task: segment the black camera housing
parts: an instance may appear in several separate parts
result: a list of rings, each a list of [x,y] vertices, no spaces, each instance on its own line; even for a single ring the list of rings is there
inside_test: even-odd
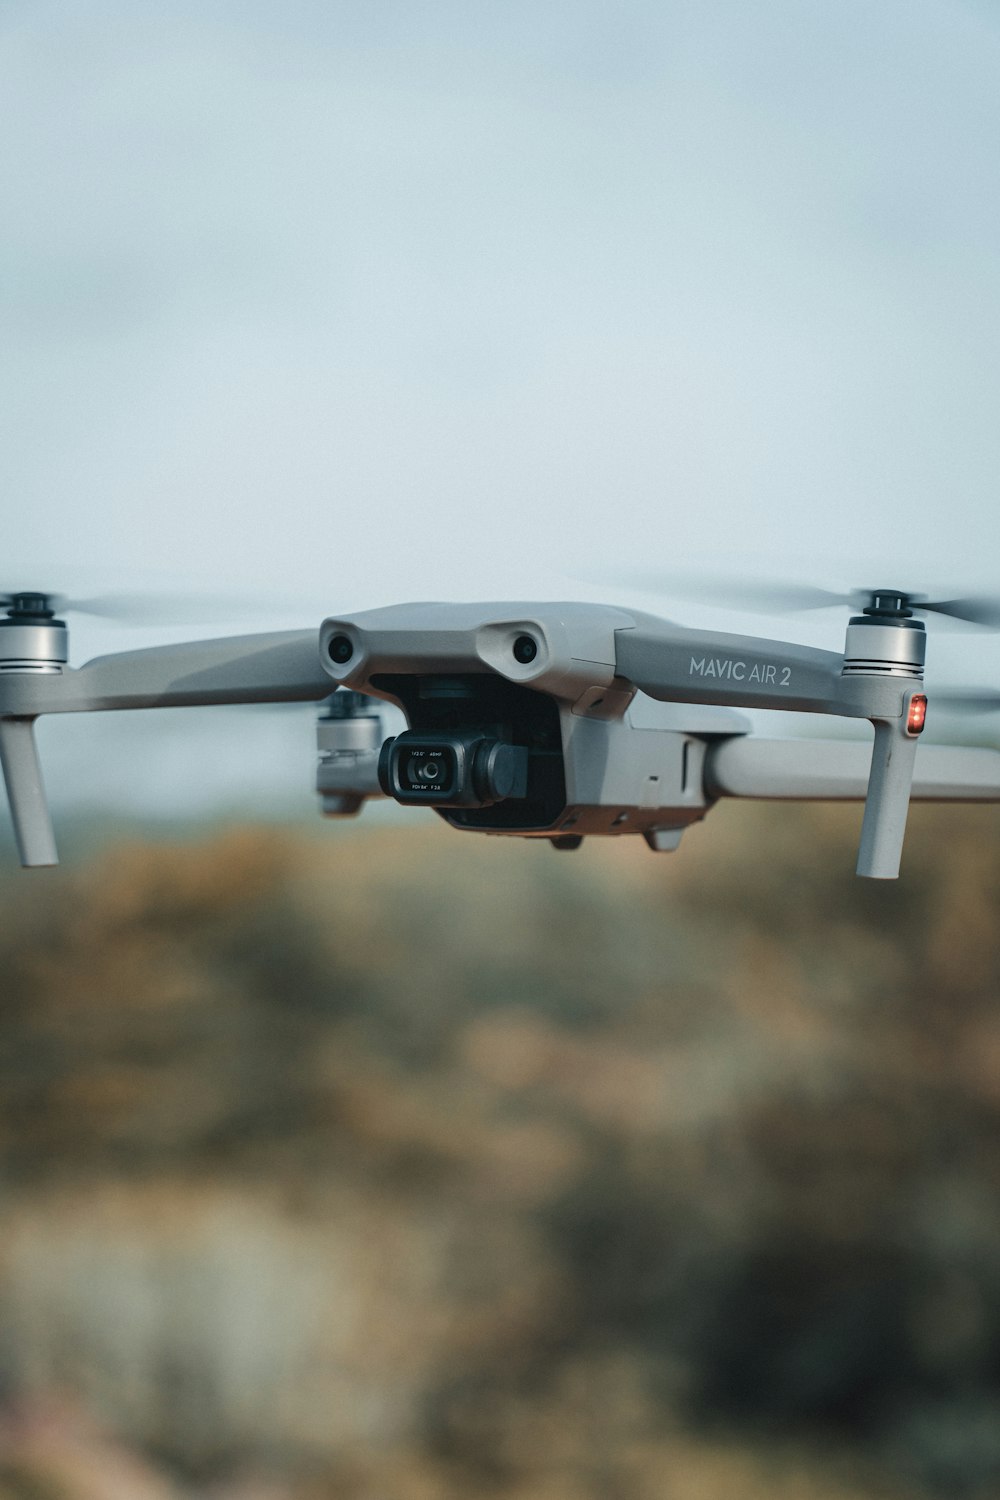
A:
[[[528,749],[479,732],[432,734],[408,731],[385,742],[380,752],[378,772],[381,789],[400,803],[448,808],[484,808],[509,799],[525,798],[528,785]]]
[[[432,807],[451,827],[487,832],[541,832],[557,825],[566,808],[566,796],[559,705],[553,697],[490,672],[417,674],[379,673],[370,678],[374,690],[404,710],[409,730],[382,752],[380,776],[383,790],[401,802]],[[500,801],[494,795],[498,784],[484,788],[488,800],[481,801],[466,758],[464,772],[449,779],[453,789],[464,788],[464,801],[447,801],[427,783],[421,790],[408,793],[398,776],[400,768],[396,743],[409,741],[414,747],[419,738],[427,749],[452,749],[460,740],[467,758],[470,748],[485,740],[526,754],[526,788],[521,790],[520,771],[513,789]],[[393,786],[391,761],[395,762],[401,794]]]

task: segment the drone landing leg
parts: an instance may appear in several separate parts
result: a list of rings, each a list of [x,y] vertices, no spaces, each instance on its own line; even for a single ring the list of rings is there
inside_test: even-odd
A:
[[[898,875],[913,776],[917,739],[906,732],[906,715],[899,719],[874,720],[875,737],[857,866],[857,875],[880,879],[895,879]]]
[[[45,796],[33,730],[34,718],[0,717],[0,762],[7,791],[16,841],[22,866],[51,866],[59,863],[51,820]]]

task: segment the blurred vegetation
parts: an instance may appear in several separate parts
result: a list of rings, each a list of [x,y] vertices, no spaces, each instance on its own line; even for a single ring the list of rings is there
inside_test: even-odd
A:
[[[928,1495],[983,1500],[1000,1495],[1000,814],[991,808],[915,809],[899,884],[854,879],[858,809],[724,807],[667,858],[623,838],[566,854],[514,840],[467,838],[445,829],[224,829],[190,842],[108,841],[63,869],[3,876],[0,1052],[0,1500],[479,1500],[911,1500]]]

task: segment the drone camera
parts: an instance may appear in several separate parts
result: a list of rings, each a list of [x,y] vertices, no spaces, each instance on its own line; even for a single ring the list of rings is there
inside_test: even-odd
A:
[[[385,742],[379,757],[379,780],[383,791],[401,803],[445,807],[487,807],[502,801],[527,796],[528,749],[477,734],[431,735],[407,732]]]
[[[354,653],[354,645],[350,638],[343,634],[336,634],[330,640],[327,648],[330,659],[337,665],[344,665],[351,660]]]

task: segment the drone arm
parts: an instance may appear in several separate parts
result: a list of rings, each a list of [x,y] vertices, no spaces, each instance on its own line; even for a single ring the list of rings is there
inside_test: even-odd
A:
[[[815,740],[772,740],[747,734],[710,744],[706,754],[705,786],[707,794],[714,799],[725,797],[774,800],[864,801],[872,756],[868,745],[859,741]],[[939,802],[1000,802],[1000,751],[986,748],[921,743],[916,755],[911,800]]]
[[[157,647],[96,658],[79,669],[50,674],[9,673],[0,679],[0,713],[28,716],[49,713],[246,703],[313,701],[329,695],[335,686],[322,667],[316,631],[297,631],[250,635]]]
[[[829,712],[868,717],[866,708],[843,701],[842,655],[791,643],[731,634],[681,629],[666,622],[653,622],[616,631],[616,671],[650,697],[661,700],[811,712]]]
[[[905,717],[873,719],[875,734],[856,870],[858,875],[879,879],[893,879],[898,876],[906,825],[918,740],[907,733]]]
[[[0,675],[0,758],[22,865],[38,866],[58,863],[33,734],[34,719],[45,713],[221,704],[310,701],[329,696],[334,686],[322,667],[316,632],[299,631],[204,641],[128,652],[95,659],[78,670],[39,673],[12,671]]]
[[[51,819],[46,801],[33,730],[34,719],[2,717],[0,721],[0,763],[7,792],[15,836],[21,863],[24,867],[56,865],[58,861]]]
[[[654,698],[775,709],[786,709],[871,719],[875,731],[857,873],[871,878],[894,878],[898,873],[913,771],[916,742],[907,724],[910,701],[919,683],[910,672],[895,673],[890,655],[885,670],[870,670],[867,662],[851,668],[842,656],[801,646],[741,636],[682,631],[675,626],[643,623],[634,630],[617,630],[617,672]]]

